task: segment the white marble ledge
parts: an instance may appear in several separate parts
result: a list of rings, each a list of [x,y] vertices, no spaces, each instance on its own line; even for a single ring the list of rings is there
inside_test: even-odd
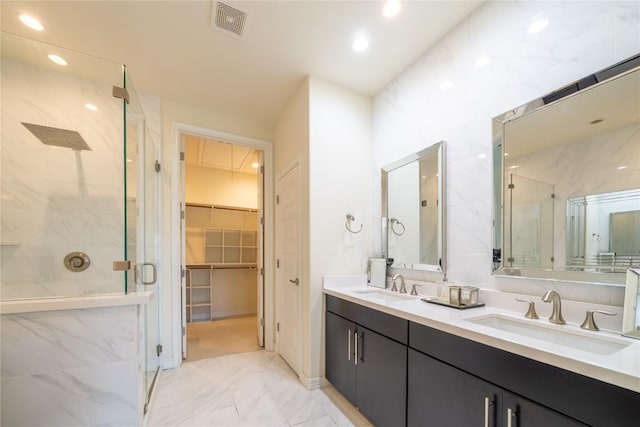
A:
[[[367,286],[364,276],[324,276],[324,293],[331,295],[433,328],[554,366],[640,393],[640,341],[605,331],[594,332],[581,330],[578,325],[569,323],[562,326],[552,325],[552,327],[562,328],[566,331],[584,335],[593,333],[602,338],[623,342],[628,346],[611,354],[603,355],[564,346],[507,332],[470,322],[464,320],[490,314],[498,314],[519,320],[539,322],[543,325],[551,325],[545,317],[535,320],[525,319],[522,312],[511,311],[489,305],[484,307],[462,310],[426,303],[418,297],[389,301],[355,292],[365,289],[376,289]]]
[[[153,291],[145,291],[143,292],[134,292],[127,294],[103,294],[90,296],[76,297],[31,298],[2,301],[0,301],[0,314],[13,314],[76,309],[96,308],[135,305],[140,305],[145,304],[151,300],[153,296]]]

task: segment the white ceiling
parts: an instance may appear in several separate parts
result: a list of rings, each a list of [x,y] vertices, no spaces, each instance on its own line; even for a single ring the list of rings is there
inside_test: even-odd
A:
[[[309,74],[372,96],[481,4],[481,1],[404,1],[400,14],[389,21],[381,16],[382,1],[224,1],[247,14],[245,30],[241,37],[211,26],[211,10],[217,2],[206,1],[9,1],[1,0],[1,30],[126,64],[139,91],[159,95],[165,98],[272,125],[303,78]],[[356,54],[350,47],[357,31],[365,31],[370,37],[369,50]],[[24,26],[18,19],[19,13],[28,13],[38,18],[46,28],[38,33]]]

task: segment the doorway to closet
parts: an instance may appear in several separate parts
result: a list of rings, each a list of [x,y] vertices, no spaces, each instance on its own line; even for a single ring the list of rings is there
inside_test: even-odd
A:
[[[182,200],[184,216],[181,221],[182,246],[181,254],[185,268],[183,282],[183,321],[185,325],[183,341],[183,358],[188,361],[258,350],[263,346],[264,270],[263,196],[264,188],[263,152],[253,147],[213,138],[184,133],[181,137]]]

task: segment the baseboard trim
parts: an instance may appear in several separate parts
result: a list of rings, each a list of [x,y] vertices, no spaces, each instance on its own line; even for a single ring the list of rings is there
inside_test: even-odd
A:
[[[323,379],[326,383],[326,379],[322,377],[316,377],[312,378],[306,377],[303,373],[299,378],[302,384],[306,389],[311,390],[318,389],[322,387],[323,385]]]

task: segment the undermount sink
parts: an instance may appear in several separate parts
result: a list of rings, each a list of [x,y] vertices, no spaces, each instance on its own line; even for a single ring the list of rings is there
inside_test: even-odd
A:
[[[357,290],[352,292],[361,296],[373,299],[378,299],[383,300],[387,302],[412,300],[418,298],[407,294],[402,294],[384,290],[380,289],[379,290],[373,289],[366,289],[362,290]]]
[[[627,341],[610,336],[598,335],[594,332],[566,329],[561,326],[549,325],[536,322],[543,322],[543,320],[537,321],[531,320],[517,319],[507,316],[496,314],[490,314],[477,317],[464,319],[466,321],[510,333],[562,346],[602,355],[609,355],[625,348],[630,345]]]

